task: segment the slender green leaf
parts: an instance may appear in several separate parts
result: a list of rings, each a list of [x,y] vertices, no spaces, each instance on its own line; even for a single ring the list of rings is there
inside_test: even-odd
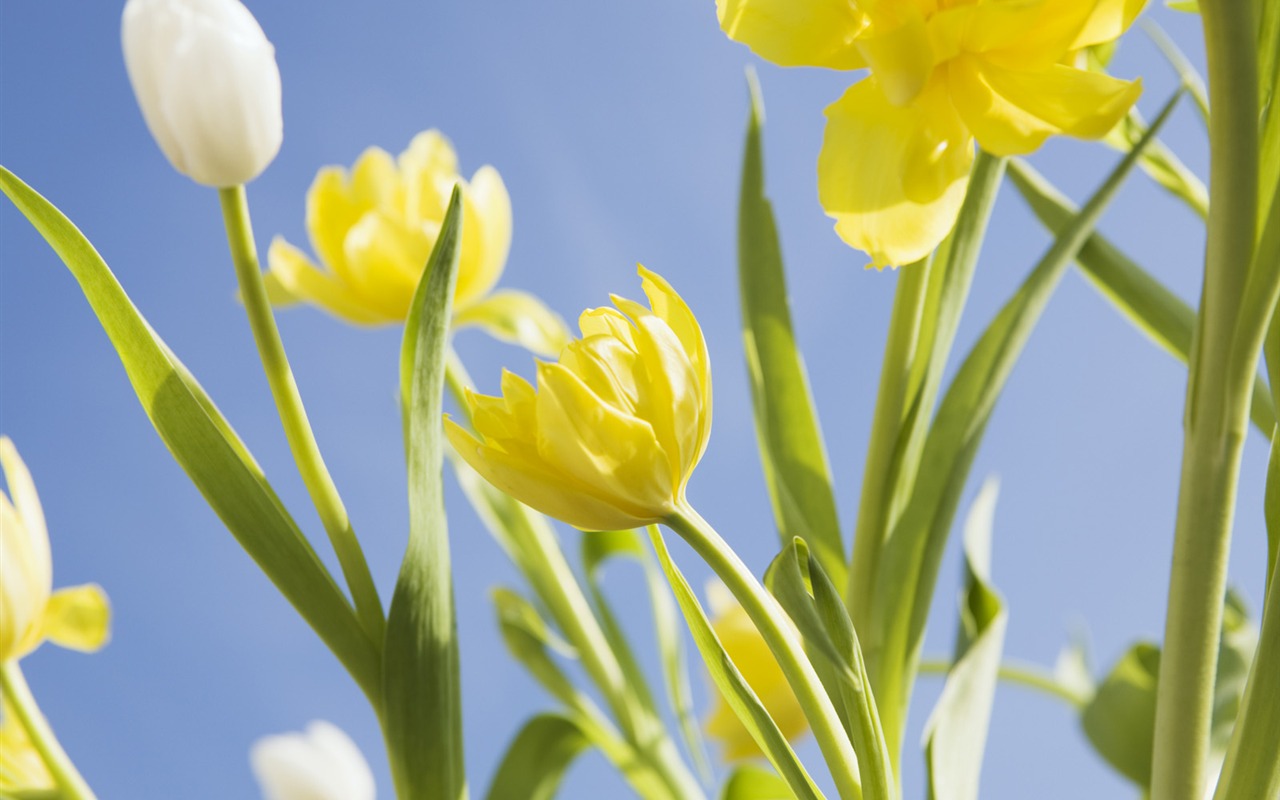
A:
[[[1142,141],[1128,153],[1075,218],[1065,227],[1013,297],[1003,307],[965,359],[941,403],[925,443],[921,462],[930,468],[921,472],[911,497],[886,546],[876,586],[876,620],[872,630],[877,700],[883,712],[891,747],[898,747],[930,602],[936,584],[938,569],[959,498],[996,402],[1054,289],[1136,162],[1174,109],[1180,92],[1170,99]]]
[[[810,393],[806,371],[794,337],[781,249],[770,201],[765,196],[762,144],[763,107],[757,83],[751,74],[751,114],[747,133],[739,213],[739,273],[745,353],[749,372],[758,443],[781,540],[785,544],[798,535],[807,541],[829,574],[843,586],[847,567],[824,443]]]
[[[601,618],[603,627],[628,676],[629,684],[635,688],[656,718],[660,718],[649,695],[647,683],[601,589],[599,573],[609,559],[618,556],[628,557],[640,563],[644,571],[654,622],[655,636],[662,665],[668,700],[677,720],[682,738],[700,777],[706,782],[711,781],[711,769],[701,731],[694,709],[678,612],[661,571],[645,547],[637,531],[589,533],[583,540],[583,562],[589,588]]]
[[[1090,282],[1134,324],[1161,347],[1184,363],[1188,362],[1196,319],[1194,310],[1100,234],[1094,232],[1077,254],[1077,263]],[[1054,234],[1062,230],[1076,214],[1074,206],[1042,176],[1022,160],[1014,160],[1008,171],[1012,181],[1041,222]],[[1275,408],[1266,384],[1259,378],[1254,385],[1251,412],[1252,422],[1268,437],[1275,424]]]
[[[1183,52],[1161,27],[1149,15],[1141,18],[1139,23],[1165,58],[1177,72],[1180,80],[1193,99],[1203,123],[1207,125],[1209,118],[1208,92],[1203,78]]]
[[[533,605],[513,590],[497,587],[492,594],[500,632],[508,650],[549,693],[573,711],[582,711],[592,702],[578,690],[552,657],[552,652],[567,658],[576,658],[575,650],[551,631]]]
[[[170,452],[239,543],[340,660],[376,707],[379,702],[379,654],[362,630],[352,608],[270,486],[256,462],[201,387],[144,320],[93,246],[60,211],[9,171],[0,166],[0,187],[56,252],[74,276],[116,350],[142,406]]]
[[[827,674],[819,671],[833,703],[842,712],[842,719],[858,760],[864,791],[870,797],[894,798],[894,773],[859,642],[838,590],[822,569],[820,562],[811,555],[804,541],[797,537],[790,546],[783,549],[766,572],[765,583],[801,633],[808,650],[826,662]]]
[[[405,404],[405,435],[409,493],[410,525],[408,545],[391,602],[384,653],[384,727],[396,789],[400,796],[463,800],[467,794],[462,747],[461,690],[449,551],[442,481],[443,456],[442,401],[449,321],[462,233],[461,191],[455,186],[438,238],[419,283],[405,328],[401,362],[401,383]]]
[[[755,765],[743,765],[736,768],[727,779],[719,795],[719,800],[790,800],[793,796],[786,783],[772,771]]]
[[[1196,212],[1202,220],[1207,218],[1209,207],[1208,191],[1204,184],[1177,156],[1172,150],[1157,140],[1148,145],[1139,162],[1141,167],[1153,180]],[[1142,137],[1148,129],[1141,115],[1136,109],[1131,109],[1124,119],[1109,132],[1103,141],[1121,152],[1129,151]]]
[[[998,676],[1008,613],[1003,600],[990,581],[990,559],[992,528],[998,484],[990,478],[984,485],[970,510],[965,526],[966,588],[962,599],[959,632],[954,663],[948,674],[943,691],[925,728],[925,748],[930,797],[940,800],[976,800],[983,755]]]
[[[822,797],[787,741],[722,645],[695,594],[669,554],[659,529],[650,528],[650,538],[660,563],[715,685],[774,767],[799,800],[809,800]]]
[[[554,797],[566,771],[575,759],[591,745],[589,737],[572,718],[554,714],[541,714],[528,721],[510,744],[494,777],[487,795],[488,800],[549,800]]]

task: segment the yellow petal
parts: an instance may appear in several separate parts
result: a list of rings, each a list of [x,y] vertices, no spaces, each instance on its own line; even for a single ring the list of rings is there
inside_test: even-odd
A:
[[[313,304],[338,317],[355,324],[370,325],[390,323],[396,320],[364,305],[360,297],[333,275],[320,270],[299,250],[278,236],[272,242],[268,252],[269,269],[265,277],[270,301],[277,306],[303,301]]]
[[[430,252],[432,242],[423,235],[406,229],[388,216],[371,211],[349,230],[345,243],[345,257],[351,271],[345,282],[359,295],[362,304],[379,314],[396,319],[405,317]]]
[[[318,172],[308,191],[306,199],[306,224],[312,247],[320,261],[344,280],[348,280],[350,271],[346,264],[345,249],[345,239],[348,231],[368,209],[356,203],[348,186],[345,171],[338,167],[325,167]]]
[[[1078,49],[1112,41],[1122,35],[1131,25],[1146,5],[1147,0],[1098,0],[1085,25],[1071,45],[1071,49]]]
[[[464,246],[474,248],[475,254],[464,252],[463,257],[470,257],[468,270],[460,269],[454,302],[460,307],[465,306],[488,293],[498,281],[504,269],[510,249],[512,234],[512,211],[510,197],[498,172],[492,166],[483,166],[475,173],[467,188],[467,208],[471,213],[463,223],[476,229],[473,236],[464,228]]]
[[[12,792],[54,790],[56,785],[39,753],[31,742],[25,728],[13,713],[7,701],[3,701],[0,711],[0,791]]]
[[[456,154],[450,142],[440,131],[432,129],[416,135],[399,159],[405,195],[405,218],[407,222],[443,219],[451,191],[458,178]]]
[[[668,459],[650,423],[605,403],[576,375],[561,364],[543,364],[538,368],[537,417],[537,452],[546,463],[585,486],[592,486],[593,494],[639,517],[658,519],[670,510],[675,493]]]
[[[867,20],[849,0],[717,0],[717,12],[721,27],[730,38],[746,45],[760,57],[782,66],[812,66],[848,70],[863,68],[865,64],[854,43],[867,25]]]
[[[564,321],[533,294],[513,290],[503,290],[495,293],[458,311],[454,318],[454,327],[478,326],[496,338],[519,345],[535,353],[550,356],[556,356],[571,339]]]
[[[1084,138],[1098,138],[1105,135],[1127,112],[1141,92],[1141,81],[1127,82],[1102,74],[1080,70],[1057,64],[1041,71],[1025,72],[1007,70],[973,58],[959,58],[949,65],[949,83],[952,99],[965,122],[984,149],[996,155],[1013,155],[1033,152],[1050,135],[1062,133]]]
[[[634,415],[638,413],[640,402],[640,389],[637,382],[644,377],[644,370],[638,365],[639,355],[616,337],[605,335],[594,335],[570,343],[561,353],[559,363],[580,377],[602,400],[625,413]]]
[[[110,627],[110,607],[107,597],[98,585],[89,584],[55,591],[46,609],[43,624],[43,634],[50,640],[66,648],[87,652],[97,651],[108,642]]]
[[[855,85],[826,110],[827,124],[818,165],[819,198],[826,212],[836,220],[835,230],[845,242],[868,253],[875,267],[907,264],[923,258],[937,246],[953,226],[964,196],[973,155],[972,141],[937,83],[932,80],[913,105],[901,109],[890,105],[871,77]]]
[[[923,16],[918,11],[907,15],[904,21],[887,30],[881,31],[878,26],[872,33],[859,39],[857,45],[889,102],[896,106],[904,106],[911,102],[925,86],[935,64],[935,56]]]
[[[570,478],[550,471],[545,464],[520,459],[502,451],[483,445],[473,436],[447,417],[445,423],[446,436],[458,454],[487,481],[526,505],[585,531],[625,530],[653,523],[654,519],[630,514],[614,505],[593,495],[589,488],[578,484]]]
[[[711,411],[702,407],[703,394],[695,369],[676,335],[668,325],[654,314],[638,319],[636,341],[648,380],[641,383],[640,413],[650,424],[667,455],[672,482],[682,491],[705,448],[703,421]]]
[[[1085,25],[1096,0],[1013,0],[1009,2],[983,2],[973,6],[966,25],[962,48],[964,52],[1013,69],[1041,69],[1061,60]]]
[[[0,437],[0,460],[13,501],[0,492],[0,661],[21,657],[35,648],[40,642],[40,622],[51,592],[52,573],[49,543],[42,510],[29,472],[8,437]]]
[[[638,270],[642,280],[642,286],[654,313],[668,325],[681,342],[686,356],[693,366],[697,379],[700,414],[700,428],[691,466],[699,461],[709,439],[712,417],[712,386],[709,354],[702,330],[691,310],[682,298],[662,276],[639,265]]]
[[[400,192],[400,180],[395,161],[390,154],[380,148],[370,147],[364,151],[354,164],[351,175],[350,195],[355,206],[362,209],[385,209],[395,205],[397,196]]]

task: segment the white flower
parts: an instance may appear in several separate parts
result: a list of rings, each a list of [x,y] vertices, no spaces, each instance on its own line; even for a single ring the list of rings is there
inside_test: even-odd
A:
[[[123,13],[122,40],[127,72],[148,127],[167,158],[179,172],[206,186],[224,187],[246,183],[259,175],[276,156],[282,140],[281,82],[273,48],[255,18],[239,0],[128,0]]]
[[[322,721],[315,721],[309,724],[305,733],[290,733],[264,737],[254,744],[250,753],[251,765],[266,800],[374,800],[375,784],[371,770],[355,743],[342,731],[332,724]]]

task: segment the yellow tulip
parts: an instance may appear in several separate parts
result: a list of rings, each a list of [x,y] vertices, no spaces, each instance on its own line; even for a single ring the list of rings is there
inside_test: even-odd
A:
[[[781,732],[788,739],[796,739],[809,729],[803,711],[780,666],[758,630],[742,607],[722,583],[715,581],[708,585],[708,602],[712,617],[712,626],[722,645]],[[722,695],[717,692],[713,711],[703,724],[707,734],[723,744],[723,757],[727,762],[763,755],[759,746]]]
[[[13,500],[0,491],[0,662],[18,659],[32,651],[46,638],[65,647],[85,651],[95,651],[107,642],[109,624],[109,607],[104,593],[97,585],[85,585],[53,592],[50,548],[43,512],[29,472],[9,439],[0,436],[0,462]]]
[[[501,397],[466,395],[478,438],[446,418],[446,432],[454,448],[482,477],[523,503],[586,531],[629,529],[664,520],[683,503],[686,484],[707,443],[711,422],[711,380],[708,353],[699,324],[686,304],[664,279],[640,266],[639,272],[651,309],[614,295],[614,308],[590,309],[579,317],[583,338],[565,346],[558,363],[538,363],[536,389],[517,375],[504,371]]]
[[[32,743],[25,728],[12,712],[6,701],[0,714],[0,792],[41,792],[55,789],[56,784],[42,758]]]
[[[873,266],[902,265],[923,258],[939,244],[955,223],[966,189],[976,143],[994,156],[1032,153],[1050,135],[1065,134],[1083,138],[1101,138],[1124,116],[1141,91],[1140,81],[1128,82],[1068,65],[1075,51],[1114,40],[1133,22],[1146,0],[740,0],[716,0],[722,30],[764,58],[784,66],[812,66],[846,70],[869,68],[871,76],[857,83],[826,110],[827,126],[818,165],[819,197],[842,240],[870,254]]]
[[[533,296],[512,290],[490,294],[504,269],[512,237],[512,211],[508,192],[498,172],[491,166],[480,167],[468,182],[460,176],[453,146],[438,130],[419,133],[397,159],[378,147],[366,149],[349,172],[336,165],[320,169],[307,195],[306,222],[312,246],[323,268],[317,266],[299,249],[277,236],[268,252],[267,288],[274,305],[308,302],[354,325],[376,325],[400,322],[406,318],[417,284],[436,240],[454,185],[464,187],[463,234],[454,304],[456,325],[478,324],[500,338],[518,342],[538,352],[555,354],[568,338],[562,321]]]

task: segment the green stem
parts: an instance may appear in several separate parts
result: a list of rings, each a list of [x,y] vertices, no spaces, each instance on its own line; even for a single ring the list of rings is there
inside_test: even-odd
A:
[[[1090,699],[1057,680],[1052,673],[1036,665],[1013,662],[1005,662],[999,665],[998,676],[999,680],[1030,688],[1055,697],[1064,701],[1079,711]],[[944,676],[949,673],[953,665],[951,661],[944,659],[922,659],[918,667],[919,674],[926,675]]]
[[[1201,0],[1210,93],[1210,213],[1208,218],[1204,286],[1190,365],[1182,469],[1164,645],[1157,696],[1151,787],[1153,800],[1197,800],[1203,795],[1227,563],[1240,462],[1260,334],[1240,328],[1242,306],[1254,303],[1246,295],[1255,244],[1258,188],[1257,94],[1255,8],[1253,2]],[[1256,344],[1250,354],[1240,348],[1251,340]]]
[[[862,791],[856,756],[836,711],[813,666],[805,654],[802,641],[781,607],[716,531],[686,502],[664,522],[694,549],[719,577],[738,601],[769,647],[797,698],[831,773],[840,796],[846,800],[861,800]]]
[[[638,707],[624,672],[552,530],[531,516],[536,513],[512,499],[510,505],[519,518],[506,527],[520,549],[518,565],[568,641],[577,650],[584,669],[602,694],[629,745],[661,778],[672,798],[683,800],[703,800],[705,794],[666,732],[662,721]],[[446,385],[456,402],[458,413],[470,424],[469,407],[465,401],[466,389],[474,385],[455,351],[450,349],[446,357]]]
[[[893,493],[893,466],[910,400],[908,389],[919,344],[921,323],[928,290],[932,258],[901,268],[886,343],[864,470],[849,573],[846,588],[846,603],[856,630],[868,630],[880,553],[890,522],[890,505]]]
[[[26,731],[29,740],[43,761],[60,792],[60,796],[70,800],[95,800],[95,795],[59,743],[50,725],[41,712],[16,660],[0,663],[0,688],[6,701],[6,707]]]
[[[343,503],[322,458],[285,353],[266,292],[257,254],[244,187],[236,186],[218,190],[228,241],[243,300],[265,373],[291,450],[301,476],[336,553],[362,625],[378,650],[382,647],[386,622],[375,584]]]

